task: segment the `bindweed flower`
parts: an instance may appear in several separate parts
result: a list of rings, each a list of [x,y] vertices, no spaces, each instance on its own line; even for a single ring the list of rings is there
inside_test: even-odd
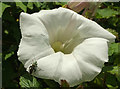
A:
[[[114,42],[115,38],[115,36],[111,34],[111,33],[107,31],[95,22],[84,17],[71,10],[64,8],[57,8],[59,9],[47,10],[41,10],[40,12],[31,14],[23,13],[23,11],[20,15],[20,27],[22,35],[21,41],[19,46],[18,55],[19,60],[24,64],[24,66],[27,70],[29,72],[33,75],[39,78],[52,79],[59,83],[60,83],[61,80],[65,80],[71,85],[69,86],[74,86],[81,83],[85,81],[90,81],[92,80],[100,73],[104,63],[108,61],[108,42]]]
[[[79,12],[83,10],[83,14],[84,16],[86,12],[93,16],[94,16],[96,11],[98,7],[101,3],[100,0],[76,0],[78,1],[74,0],[70,0],[67,5],[67,7],[73,10],[74,11]]]

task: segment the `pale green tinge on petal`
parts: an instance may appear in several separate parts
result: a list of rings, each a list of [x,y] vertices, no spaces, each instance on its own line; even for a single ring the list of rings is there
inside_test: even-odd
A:
[[[49,43],[49,39],[46,29],[42,23],[38,18],[34,17],[33,17],[30,15],[25,13],[21,13],[20,18],[20,25],[22,36],[22,38],[19,46],[18,55],[20,61],[24,64],[27,62],[29,64],[26,64],[26,67],[31,64],[32,60],[37,60],[37,59],[51,54],[54,53],[54,52]]]

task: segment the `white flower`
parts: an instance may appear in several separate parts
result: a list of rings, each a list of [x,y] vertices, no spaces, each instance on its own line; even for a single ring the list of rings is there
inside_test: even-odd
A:
[[[114,42],[115,36],[110,33],[103,28],[95,22],[84,17],[78,14],[71,10],[63,8],[57,8],[59,9],[47,10],[41,10],[40,12],[32,14],[22,13],[20,15],[20,25],[22,36],[22,38],[19,46],[18,55],[19,59],[24,65],[27,70],[28,71],[34,62],[37,61],[37,67],[33,74],[35,76],[40,78],[51,79],[55,80],[55,81],[60,83],[60,80],[64,79],[65,80],[71,85],[69,86],[74,86],[81,83],[81,82],[93,80],[91,79],[95,78],[101,71],[102,66],[103,68],[104,62],[108,62],[108,43],[106,42]]]

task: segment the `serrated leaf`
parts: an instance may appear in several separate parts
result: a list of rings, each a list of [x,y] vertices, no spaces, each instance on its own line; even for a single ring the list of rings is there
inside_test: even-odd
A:
[[[22,86],[20,87],[25,87],[29,88],[34,87],[40,87],[40,85],[36,78],[27,74],[20,77],[20,82],[18,83]]]
[[[99,15],[98,18],[108,18],[112,16],[114,16],[118,14],[118,12],[114,10],[109,8],[104,8],[106,9],[97,9],[97,14]]]
[[[10,7],[10,5],[5,4],[1,2],[0,5],[0,16],[1,18],[2,14],[6,8]],[[2,9],[1,10],[1,8],[2,8]]]
[[[30,87],[28,80],[27,81],[24,77],[20,77],[20,83],[21,87]]]
[[[16,4],[16,6],[20,7],[25,13],[27,10],[27,6],[26,6],[19,0],[14,0]]]

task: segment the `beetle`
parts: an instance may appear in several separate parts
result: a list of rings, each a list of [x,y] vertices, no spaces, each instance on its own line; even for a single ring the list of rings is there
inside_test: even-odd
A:
[[[31,74],[35,72],[37,67],[37,62],[35,62],[30,66],[29,67],[29,73]]]

